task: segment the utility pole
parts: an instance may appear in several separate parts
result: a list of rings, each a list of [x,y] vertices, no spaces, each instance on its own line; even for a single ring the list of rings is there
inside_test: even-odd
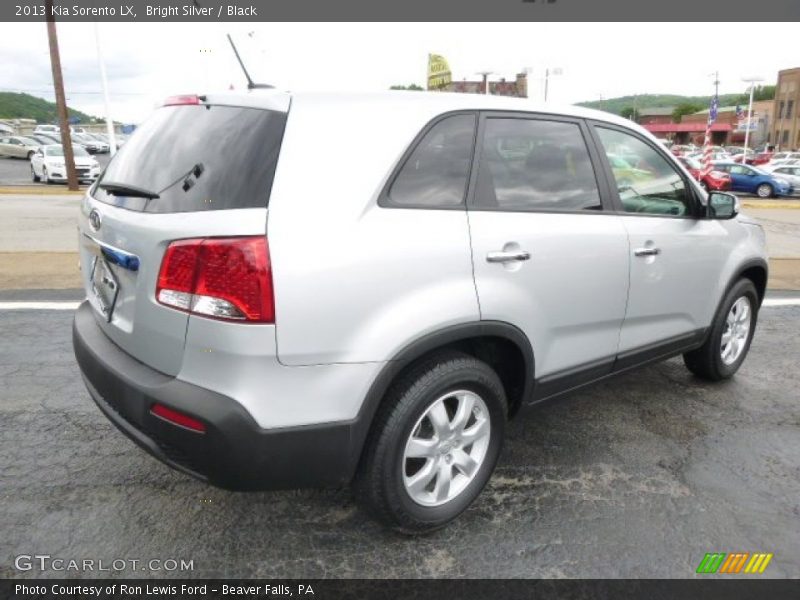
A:
[[[55,95],[59,120],[60,133],[67,174],[68,188],[73,191],[78,191],[78,183],[74,160],[74,156],[68,120],[68,115],[62,75],[56,27],[53,12],[53,0],[45,0],[45,6],[48,37]]]

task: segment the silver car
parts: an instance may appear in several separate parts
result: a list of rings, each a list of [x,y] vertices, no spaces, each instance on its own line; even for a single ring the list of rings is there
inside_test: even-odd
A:
[[[79,220],[82,275],[87,297],[74,316],[74,351],[89,392],[101,411],[127,436],[158,459],[187,474],[228,489],[262,490],[352,483],[361,505],[382,522],[407,533],[442,528],[470,505],[488,481],[499,457],[506,423],[519,409],[645,364],[681,355],[688,369],[702,379],[718,381],[734,376],[748,353],[768,278],[763,228],[740,212],[734,195],[704,192],[669,152],[643,128],[608,113],[493,96],[435,93],[325,95],[258,90],[242,95],[181,96],[170,99],[140,126],[84,197]],[[636,170],[613,167],[608,157],[621,149],[635,160]]]
[[[40,146],[35,140],[22,136],[14,136],[0,135],[0,156],[30,159]]]
[[[765,171],[775,176],[789,181],[793,186],[796,194],[800,192],[800,160],[788,161],[775,166],[768,166],[762,167]]]

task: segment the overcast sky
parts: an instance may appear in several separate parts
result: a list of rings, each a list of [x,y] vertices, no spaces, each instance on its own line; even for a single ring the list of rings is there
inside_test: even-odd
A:
[[[99,28],[112,98],[112,118],[125,122],[140,122],[166,95],[244,87],[244,80],[224,36],[231,32],[254,79],[286,89],[340,91],[383,90],[394,84],[425,83],[427,53],[443,54],[449,61],[455,79],[477,79],[476,71],[491,70],[499,77],[513,78],[522,68],[531,68],[529,96],[540,97],[545,66],[563,68],[563,75],[551,79],[550,96],[553,101],[567,103],[641,93],[711,94],[714,70],[720,71],[720,93],[744,92],[743,76],[757,75],[774,84],[778,70],[800,66],[796,23],[757,24],[741,23],[699,24],[671,23],[562,23],[459,24],[375,23],[351,24],[328,23],[184,24],[162,23],[100,23]],[[5,23],[0,41],[0,91],[22,91],[53,100],[45,23]],[[68,103],[94,116],[104,113],[93,23],[59,23],[59,34]]]

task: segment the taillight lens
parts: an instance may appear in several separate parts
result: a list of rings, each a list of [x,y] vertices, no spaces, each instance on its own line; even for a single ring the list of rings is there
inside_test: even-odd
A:
[[[263,236],[255,237],[190,239],[173,242],[168,246],[163,258],[157,283],[156,298],[159,303],[183,311],[215,318],[249,322],[274,323],[274,299],[270,258],[267,241]]]

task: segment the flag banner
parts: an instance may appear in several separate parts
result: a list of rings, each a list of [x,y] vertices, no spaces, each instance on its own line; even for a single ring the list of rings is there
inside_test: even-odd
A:
[[[706,177],[713,169],[712,160],[712,141],[711,128],[716,120],[718,115],[719,99],[717,93],[712,98],[709,110],[709,115],[704,139],[702,163],[703,167],[701,174]]]
[[[427,90],[439,90],[444,88],[450,84],[452,80],[451,72],[448,62],[443,56],[435,54],[428,54],[428,65]]]

